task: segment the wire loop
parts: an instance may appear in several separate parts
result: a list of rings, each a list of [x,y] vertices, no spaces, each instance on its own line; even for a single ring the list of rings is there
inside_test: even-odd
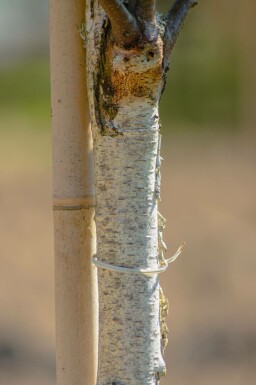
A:
[[[92,262],[96,267],[112,271],[129,274],[140,274],[149,276],[155,274],[159,274],[165,272],[170,264],[174,262],[179,256],[181,254],[185,244],[185,242],[183,242],[180,246],[176,252],[171,258],[164,260],[164,265],[155,269],[132,268],[118,266],[105,262],[98,260],[97,256],[93,256],[92,258]]]

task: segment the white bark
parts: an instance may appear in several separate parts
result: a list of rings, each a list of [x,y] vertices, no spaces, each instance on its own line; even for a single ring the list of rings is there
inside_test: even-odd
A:
[[[157,222],[157,206],[154,195],[155,181],[155,169],[158,132],[148,127],[144,129],[142,125],[137,128],[132,124],[137,117],[133,115],[130,128],[128,122],[121,137],[99,136],[95,141],[96,163],[96,184],[97,198],[96,221],[98,233],[97,255],[100,260],[119,266],[153,268],[158,267]],[[159,284],[157,274],[152,277],[111,272],[103,269],[99,269],[100,326],[99,347],[100,354],[99,361],[98,384],[108,384],[114,382],[125,384],[154,384],[157,376],[165,370],[161,354],[159,314]]]
[[[99,68],[101,36],[104,14],[100,14],[91,19],[91,10],[87,8],[87,41],[89,77],[89,96],[91,104],[93,127],[95,166],[96,198],[97,254],[98,259],[118,266],[152,268],[158,267],[158,218],[156,192],[156,163],[158,155],[159,128],[158,111],[158,104],[162,87],[162,51],[157,43],[154,48],[154,54],[147,52],[153,48],[146,45],[142,52],[123,50],[116,46],[111,46],[107,58],[111,66],[112,84],[116,83],[121,95],[116,113],[112,118],[100,110],[101,106],[95,104],[95,91],[98,87],[102,97],[99,103],[104,104],[104,97],[108,97],[104,90],[105,84],[95,84],[95,68]],[[146,384],[155,384],[165,371],[165,365],[162,358],[159,307],[159,283],[157,275],[149,276],[124,274],[98,269],[99,291],[99,325],[100,323],[98,385],[117,384],[137,385]],[[149,97],[139,97],[140,92],[146,92]],[[131,93],[130,87],[139,87]],[[99,119],[104,120],[104,124],[99,124]],[[96,3],[94,13],[98,8]]]
[[[163,251],[165,247],[162,237],[164,219],[158,215],[157,204],[160,192],[160,146],[158,105],[164,85],[165,74],[167,69],[167,59],[164,55],[164,37],[173,33],[162,24],[162,33],[157,36],[152,15],[154,8],[148,5],[150,22],[144,24],[144,38],[142,33],[140,43],[131,45],[131,35],[127,35],[127,23],[122,24],[117,18],[121,10],[122,16],[126,11],[118,0],[107,2],[102,0],[113,27],[96,0],[87,2],[86,17],[86,32],[83,33],[87,50],[88,88],[94,146],[96,199],[97,259],[112,265],[131,268],[155,269],[163,264]],[[99,294],[99,360],[97,385],[156,385],[166,370],[162,356],[167,340],[167,328],[165,321],[169,305],[160,288],[157,273],[151,276],[127,274],[98,268]],[[181,12],[175,7],[175,13],[182,19],[186,5]],[[128,18],[135,22],[134,33],[137,37],[136,16]],[[117,30],[124,33],[117,37]]]

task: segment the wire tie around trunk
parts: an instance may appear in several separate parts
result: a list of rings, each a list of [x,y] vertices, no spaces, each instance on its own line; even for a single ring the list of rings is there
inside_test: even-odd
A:
[[[96,255],[92,257],[92,263],[98,268],[106,269],[106,270],[118,272],[128,274],[137,274],[148,275],[159,274],[165,272],[171,263],[173,263],[179,256],[181,254],[185,244],[185,242],[183,242],[175,253],[171,258],[167,259],[164,260],[164,265],[160,267],[153,269],[147,268],[149,269],[137,268],[130,268],[121,266],[117,266],[109,263],[98,260],[97,256]]]

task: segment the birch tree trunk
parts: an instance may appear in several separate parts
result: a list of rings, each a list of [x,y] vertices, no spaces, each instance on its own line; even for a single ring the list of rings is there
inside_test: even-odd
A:
[[[56,342],[57,385],[92,385],[96,384],[97,356],[98,317],[97,310],[97,286],[96,273],[91,264],[91,257],[95,253],[96,239],[94,219],[94,191],[92,149],[92,143],[86,86],[85,54],[78,29],[84,19],[84,11],[85,5],[83,0],[50,0],[51,67],[51,87],[53,142],[53,197],[54,219],[55,269]]]
[[[161,236],[165,221],[158,213],[157,203],[160,196],[160,155],[159,114],[158,109],[160,98],[164,88],[170,54],[188,11],[197,3],[193,0],[176,0],[165,17],[156,14],[155,0],[133,0],[127,1],[115,0],[87,1],[86,16],[86,29],[83,33],[87,50],[88,88],[94,147],[96,201],[97,254],[95,262],[104,264],[98,268],[99,296],[99,364],[97,381],[98,385],[152,385],[157,383],[166,370],[162,355],[167,339],[167,329],[165,322],[167,303],[160,289],[158,274],[141,274],[138,269],[156,270],[165,264],[163,253],[165,246]],[[114,271],[117,266],[122,271]]]

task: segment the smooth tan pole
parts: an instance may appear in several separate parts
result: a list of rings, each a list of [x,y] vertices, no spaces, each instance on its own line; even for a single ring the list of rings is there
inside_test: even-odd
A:
[[[94,199],[92,145],[86,89],[85,66],[85,53],[79,33],[78,28],[84,20],[85,8],[85,0],[50,0],[50,29],[51,75],[52,122],[53,132],[53,192],[55,251],[55,269],[56,289],[55,293],[56,309],[56,348],[57,370],[57,385],[95,385],[96,377],[98,321],[97,306],[97,287],[96,268],[92,268],[91,257],[95,252],[96,242],[95,227],[93,218],[94,212]]]

